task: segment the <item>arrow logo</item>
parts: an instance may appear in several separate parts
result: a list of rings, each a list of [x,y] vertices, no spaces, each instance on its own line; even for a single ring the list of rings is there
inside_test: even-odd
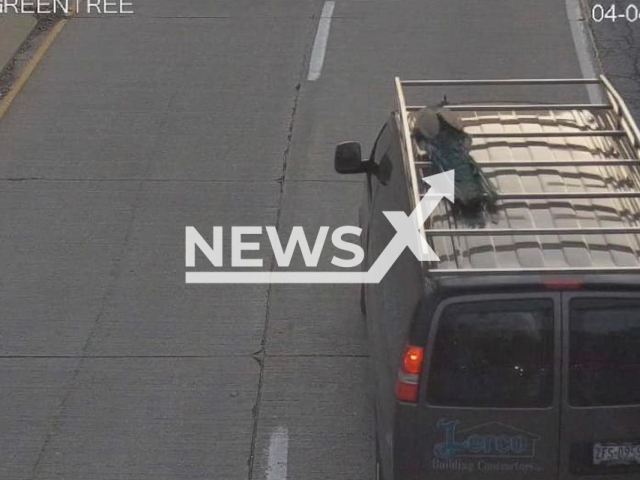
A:
[[[423,178],[424,182],[431,186],[409,217],[404,212],[392,211],[382,212],[397,232],[368,272],[186,272],[186,283],[296,283],[309,284],[332,283],[340,284],[355,283],[379,283],[390,269],[405,248],[409,248],[419,261],[439,261],[439,258],[428,244],[425,237],[420,233],[425,222],[444,197],[453,203],[454,197],[455,173],[453,169],[442,173]]]
[[[428,244],[425,237],[420,234],[420,229],[424,224],[426,220],[433,212],[444,197],[454,202],[454,191],[455,171],[451,170],[446,172],[421,179],[426,183],[432,186],[408,218],[404,212],[383,212],[389,221],[393,225],[397,232],[395,236],[365,275],[369,278],[363,283],[379,283],[406,247],[408,247],[420,261],[440,261],[438,257]]]

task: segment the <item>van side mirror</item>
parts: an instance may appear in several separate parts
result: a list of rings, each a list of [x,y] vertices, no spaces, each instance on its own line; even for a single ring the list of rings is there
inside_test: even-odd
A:
[[[337,145],[335,153],[334,166],[337,173],[342,174],[348,174],[363,173],[367,171],[367,162],[363,162],[362,158],[361,147],[358,142],[349,141],[347,142],[343,142]]]

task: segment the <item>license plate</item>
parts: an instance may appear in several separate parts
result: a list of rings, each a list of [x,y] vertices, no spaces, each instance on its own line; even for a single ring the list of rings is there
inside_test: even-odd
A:
[[[640,444],[633,444],[629,443],[621,444],[616,444],[610,443],[604,444],[596,443],[593,447],[593,465],[628,465],[636,463],[640,464]]]

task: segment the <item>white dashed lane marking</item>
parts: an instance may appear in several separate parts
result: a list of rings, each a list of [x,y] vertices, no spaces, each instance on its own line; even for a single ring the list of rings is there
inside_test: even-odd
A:
[[[317,31],[311,57],[308,76],[308,81],[315,81],[320,77],[325,57],[327,44],[329,36],[331,22],[335,5],[335,1],[326,1],[324,4]]]
[[[268,450],[268,463],[266,473],[266,480],[287,480],[288,446],[289,439],[287,427],[277,427],[271,435]]]

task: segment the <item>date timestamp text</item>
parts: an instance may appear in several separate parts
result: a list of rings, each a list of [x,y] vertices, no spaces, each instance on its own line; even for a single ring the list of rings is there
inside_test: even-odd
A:
[[[591,18],[595,23],[608,22],[617,22],[615,21],[629,22],[633,23],[640,20],[640,7],[634,4],[629,4],[625,6],[618,5],[614,3],[607,5],[596,3],[591,9]]]

